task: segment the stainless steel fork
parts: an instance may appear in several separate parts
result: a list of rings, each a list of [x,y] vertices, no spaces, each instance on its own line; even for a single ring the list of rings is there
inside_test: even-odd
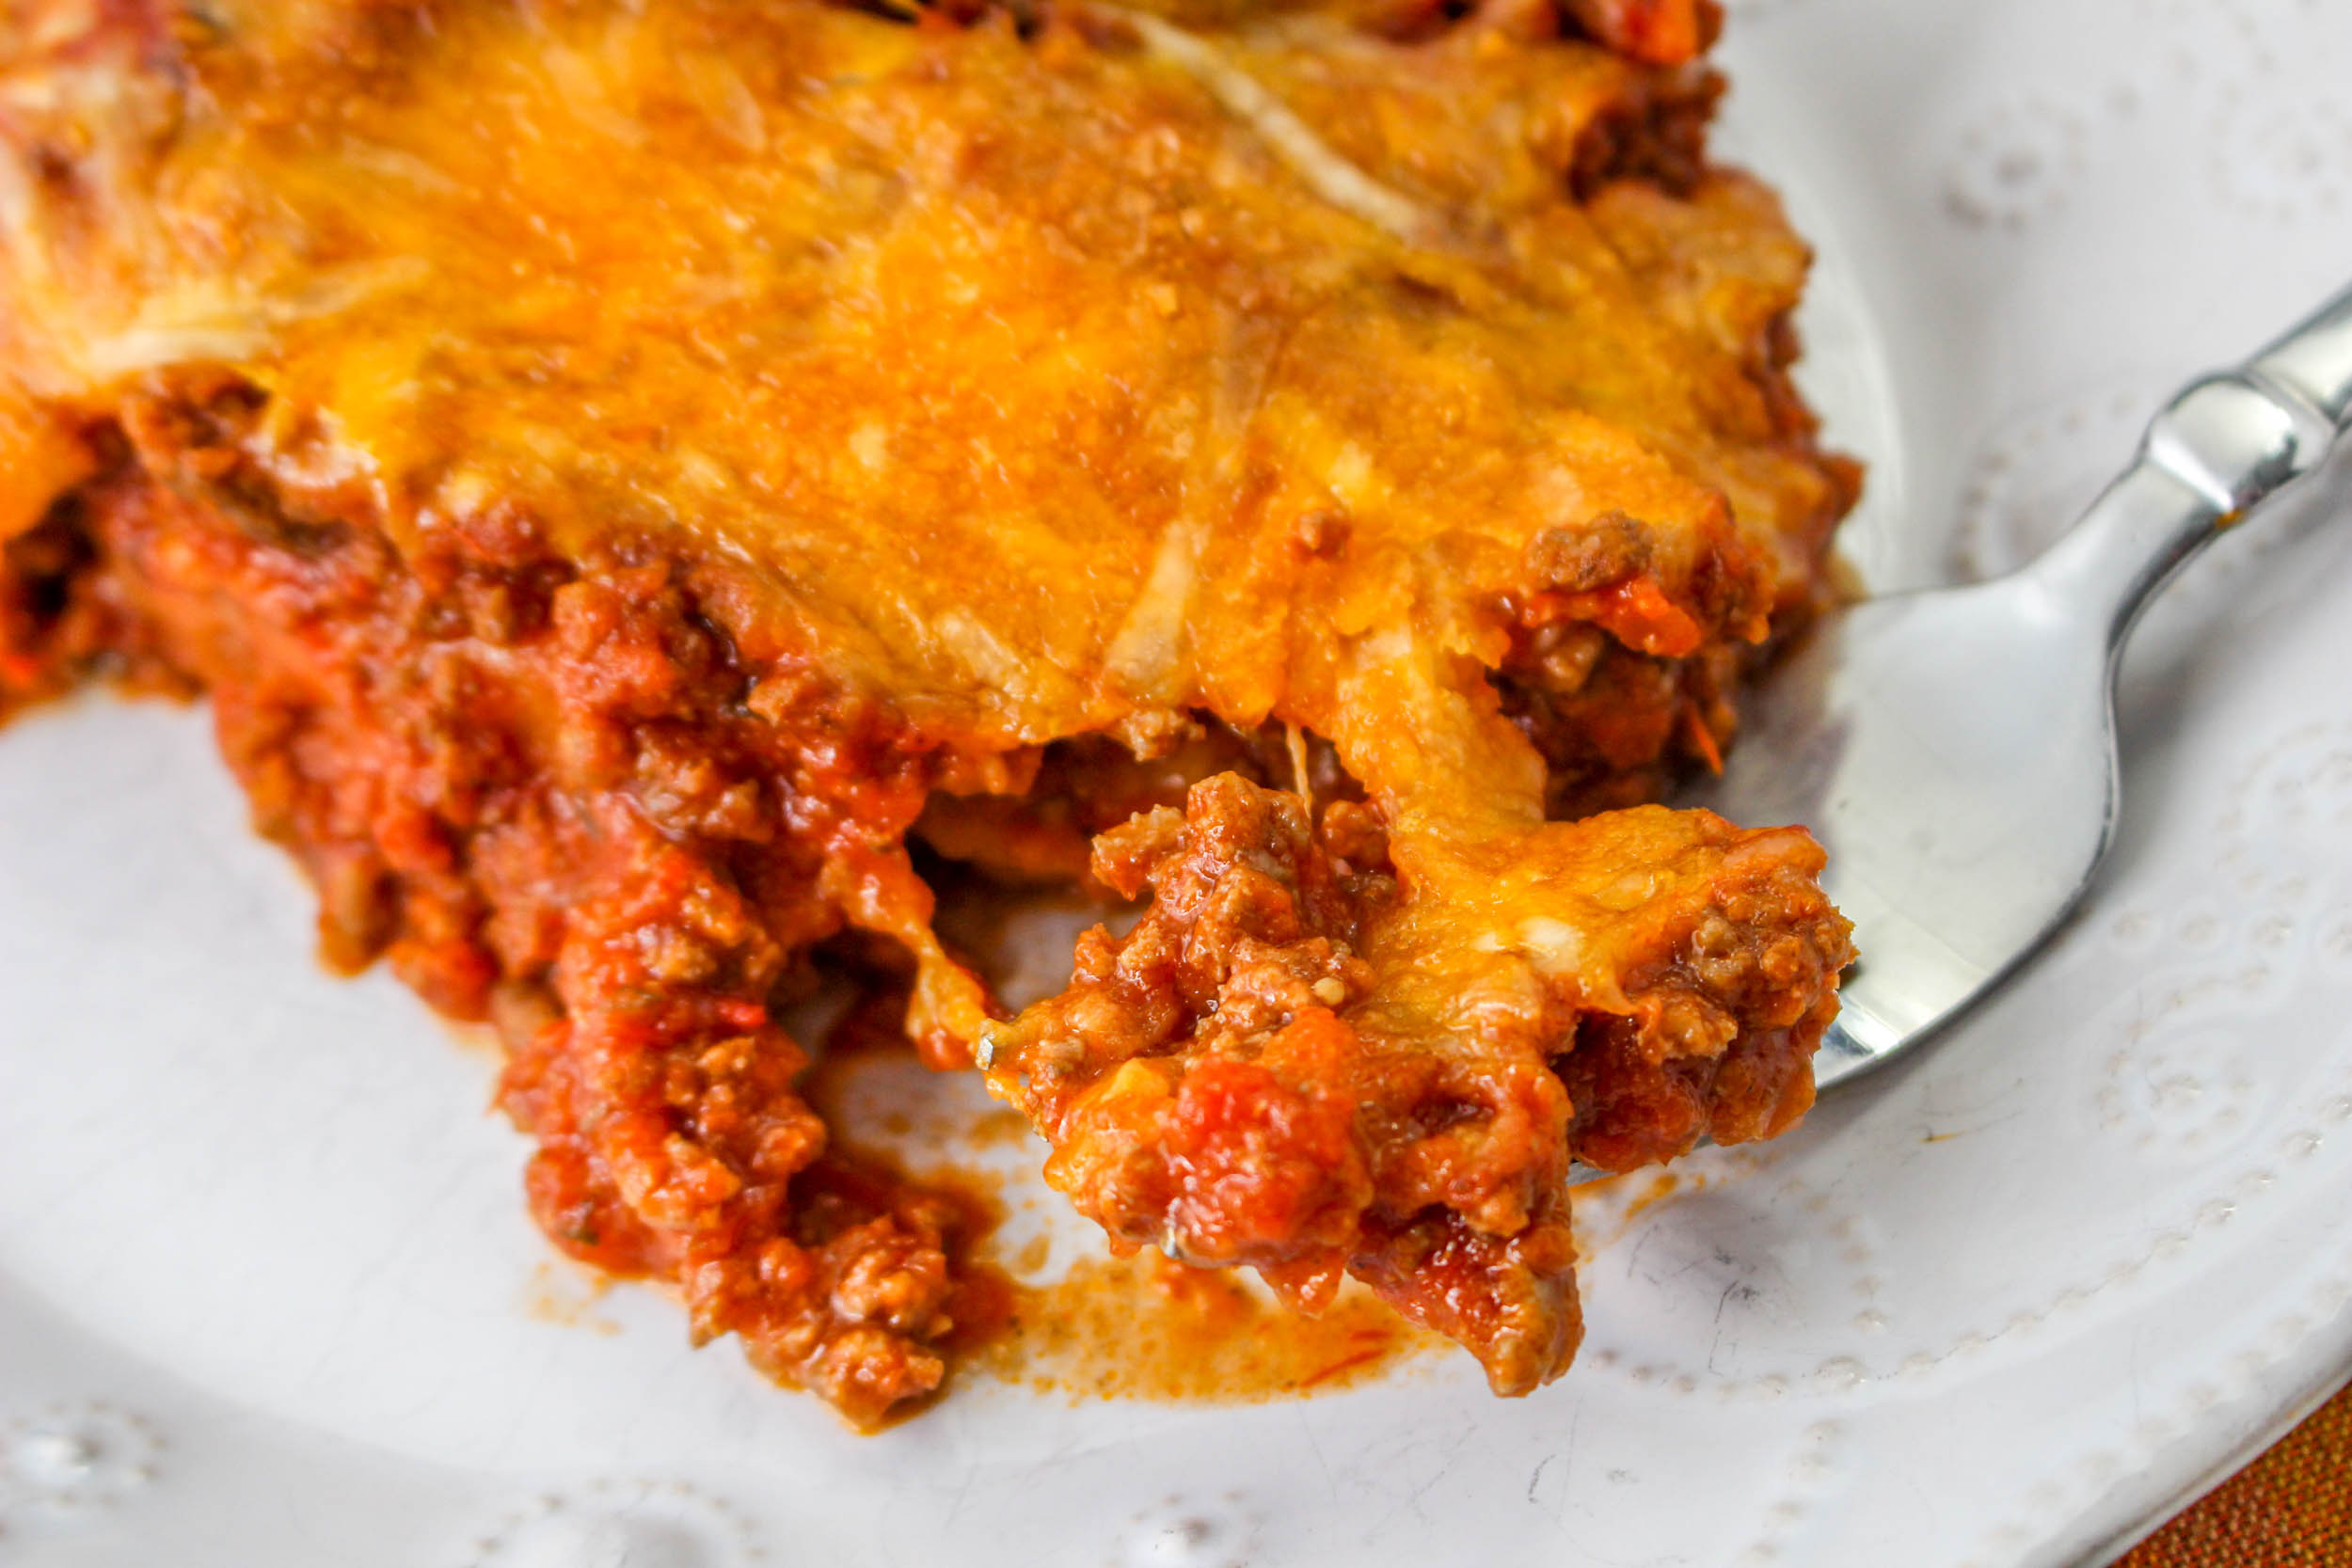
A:
[[[2023,963],[2081,899],[2114,836],[2119,802],[2113,695],[2119,657],[2144,607],[2202,548],[2318,466],[2352,420],[2352,289],[2243,366],[2196,381],[2153,421],[2133,462],[2057,545],[2022,571],[1982,585],[1868,600],[1830,617],[1759,688],[1726,770],[1691,799],[1744,824],[1805,824],[1827,847],[1827,891],[1854,923],[1859,959],[1845,980],[1843,1010],[1815,1064],[1824,1088],[1890,1059],[1944,1026]]]

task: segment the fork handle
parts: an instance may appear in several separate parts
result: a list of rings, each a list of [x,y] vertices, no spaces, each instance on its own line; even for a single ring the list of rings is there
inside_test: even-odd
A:
[[[2352,288],[2348,288],[2253,359],[2250,369],[2257,378],[2301,401],[2341,430],[2352,425]]]
[[[2106,605],[2110,651],[2119,650],[2147,602],[2193,557],[2268,498],[2319,467],[2352,420],[2352,289],[2345,290],[2248,363],[2195,381],[2152,421],[2132,466],[2117,478],[2067,534],[2024,571],[2066,603]]]

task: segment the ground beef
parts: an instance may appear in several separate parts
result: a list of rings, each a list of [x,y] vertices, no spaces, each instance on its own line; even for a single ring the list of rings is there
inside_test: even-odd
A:
[[[1150,909],[1124,937],[1099,927],[1081,940],[1072,987],[993,1034],[982,1058],[1055,1147],[1046,1177],[1120,1243],[1215,1265],[1251,1264],[1299,1305],[1317,1306],[1350,1271],[1413,1317],[1478,1353],[1499,1392],[1525,1392],[1565,1367],[1580,1334],[1564,1178],[1570,1157],[1613,1170],[1673,1158],[1708,1134],[1727,1144],[1777,1134],[1811,1103],[1810,1056],[1835,1009],[1835,976],[1851,956],[1844,927],[1812,882],[1820,853],[1800,834],[1747,835],[1702,826],[1726,852],[1699,899],[1647,917],[1630,941],[1604,928],[1575,940],[1592,955],[1573,979],[1533,995],[1514,1018],[1488,1018],[1483,1041],[1416,1037],[1372,996],[1382,977],[1364,955],[1366,931],[1402,897],[1375,815],[1347,800],[1327,806],[1317,825],[1304,799],[1226,773],[1193,786],[1182,811],[1162,806],[1097,839],[1095,876],[1124,895],[1152,893]],[[1629,956],[1610,983],[1609,953]]]
[[[859,1173],[794,1091],[807,1056],[770,1015],[770,998],[793,959],[845,923],[836,899],[820,890],[830,849],[845,833],[894,840],[919,810],[930,783],[920,742],[862,731],[854,712],[807,700],[781,724],[753,711],[769,700],[702,616],[679,567],[656,556],[573,565],[532,558],[524,540],[487,540],[411,572],[369,528],[272,515],[256,498],[189,497],[128,466],[10,546],[6,613],[23,694],[53,687],[90,658],[210,696],[225,754],[248,791],[257,826],[300,857],[320,890],[322,952],[344,971],[381,958],[445,1013],[497,1021],[509,1051],[501,1102],[537,1144],[526,1179],[534,1216],[567,1253],[619,1275],[667,1279],[684,1295],[699,1338],[735,1333],[771,1376],[815,1388],[860,1424],[939,1386],[960,1287],[949,1259],[969,1239],[953,1204],[918,1187]],[[186,422],[161,420],[137,434],[149,444],[186,441]],[[184,465],[186,449],[164,445],[152,466]],[[826,789],[834,771],[854,776],[855,789]]]

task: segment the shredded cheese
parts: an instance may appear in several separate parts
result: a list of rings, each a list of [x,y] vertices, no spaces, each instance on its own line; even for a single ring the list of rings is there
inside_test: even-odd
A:
[[[1105,668],[1132,697],[1171,699],[1176,694],[1168,690],[1181,656],[1184,633],[1200,570],[1200,554],[1206,542],[1207,526],[1197,517],[1187,516],[1172,522],[1161,536],[1146,582],[1105,653]]]
[[[191,363],[245,363],[266,356],[280,328],[302,321],[341,314],[423,280],[431,269],[421,257],[393,258],[319,271],[298,288],[281,294],[248,291],[212,277],[151,294],[131,323],[119,331],[92,338],[82,345],[79,356],[87,379],[98,384],[149,370]]]
[[[1316,133],[1254,78],[1203,39],[1147,14],[1111,7],[1112,11],[1129,23],[1151,50],[1193,75],[1229,113],[1248,123],[1270,150],[1321,198],[1407,243],[1427,238],[1437,226],[1412,200],[1378,182],[1331,149]]]

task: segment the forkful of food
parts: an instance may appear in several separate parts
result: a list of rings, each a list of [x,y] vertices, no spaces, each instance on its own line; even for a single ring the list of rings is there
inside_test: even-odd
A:
[[[2347,290],[2246,364],[2196,380],[2152,421],[2134,460],[2061,540],[2026,567],[1983,585],[1889,595],[1830,613],[1755,693],[1727,768],[1694,790],[1691,800],[1739,821],[1804,824],[1829,850],[1823,887],[1853,923],[1858,961],[1845,978],[1841,1011],[1815,1060],[1816,1085],[1824,1088],[1892,1059],[1951,1022],[2032,956],[2084,896],[2113,839],[2120,803],[2113,692],[2121,654],[2144,608],[2201,550],[2318,467],[2352,420],[2352,290]]]

